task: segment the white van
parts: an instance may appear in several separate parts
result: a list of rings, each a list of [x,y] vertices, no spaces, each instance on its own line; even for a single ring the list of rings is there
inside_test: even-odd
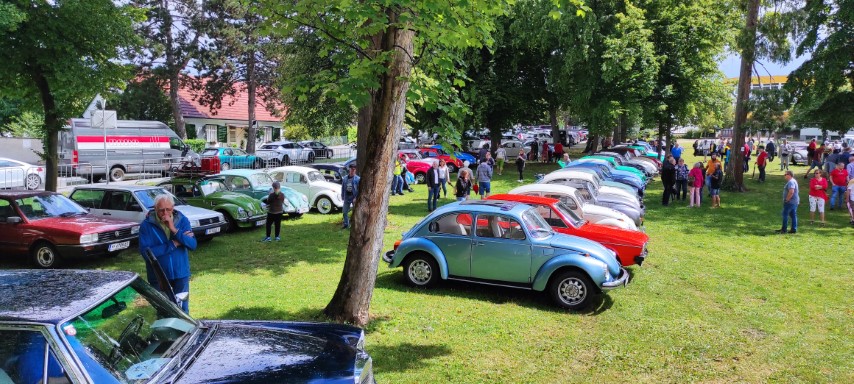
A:
[[[127,173],[164,173],[178,168],[183,158],[189,155],[195,158],[199,158],[177,135],[171,128],[161,122],[153,121],[117,120],[114,128],[91,127],[91,119],[70,119],[69,124],[60,132],[59,145],[60,169],[71,168],[80,176],[109,176],[111,181],[121,181]],[[105,161],[105,147],[107,152]]]

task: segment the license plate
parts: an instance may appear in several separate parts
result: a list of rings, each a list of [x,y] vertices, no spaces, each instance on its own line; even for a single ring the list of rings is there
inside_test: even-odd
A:
[[[255,225],[257,226],[261,226],[265,225],[266,221],[267,220],[260,220],[256,221]]]
[[[220,232],[220,227],[216,227],[214,228],[210,228],[205,231],[205,234],[208,235],[218,233]]]
[[[125,241],[123,242],[111,244],[108,247],[108,251],[111,252],[124,249],[129,248],[130,242],[131,241]]]

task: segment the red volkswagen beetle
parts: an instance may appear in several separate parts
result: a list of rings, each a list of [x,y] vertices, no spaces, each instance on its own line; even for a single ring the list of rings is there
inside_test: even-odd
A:
[[[540,214],[557,232],[576,236],[598,242],[617,253],[618,261],[624,266],[635,265],[641,265],[647,256],[647,245],[649,238],[644,232],[622,229],[589,223],[580,218],[567,207],[557,199],[530,196],[507,194],[497,194],[489,197],[488,200],[499,200],[519,202],[536,207]]]
[[[450,172],[453,173],[459,169],[463,167],[463,161],[455,157],[452,157],[446,153],[442,150],[437,148],[419,148],[418,150],[422,157],[427,158],[436,158],[445,161]]]

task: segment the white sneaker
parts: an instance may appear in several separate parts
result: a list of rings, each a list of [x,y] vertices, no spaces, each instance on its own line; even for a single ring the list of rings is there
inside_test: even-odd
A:
[[[520,180],[517,181],[520,182],[520,183],[524,181],[520,179]]]

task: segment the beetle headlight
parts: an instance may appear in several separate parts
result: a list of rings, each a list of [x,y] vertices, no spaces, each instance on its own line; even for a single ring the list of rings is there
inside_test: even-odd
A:
[[[131,229],[131,234],[134,235],[138,234],[140,229],[140,226],[133,226]]]
[[[238,207],[238,214],[241,216],[247,217],[249,216],[246,210],[242,208]]]
[[[301,195],[301,200],[302,198],[303,202],[308,203],[308,200],[306,195]]]
[[[96,233],[94,234],[85,234],[80,236],[79,241],[80,244],[84,244],[96,242],[98,239],[98,234]]]

